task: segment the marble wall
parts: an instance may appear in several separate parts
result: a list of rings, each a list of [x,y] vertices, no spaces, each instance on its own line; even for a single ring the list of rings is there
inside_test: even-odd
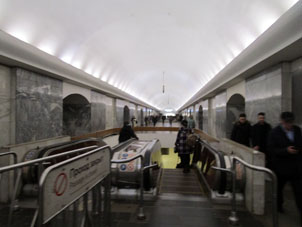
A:
[[[11,110],[11,80],[10,69],[6,67],[0,65],[0,131],[1,135],[0,140],[0,147],[10,144],[11,142],[10,136],[11,132],[10,130],[11,126],[11,116],[10,118]]]
[[[295,115],[296,121],[295,119],[296,124],[302,127],[302,104],[301,106],[302,100],[302,58],[300,58],[292,64],[292,68],[291,72],[292,76],[292,110]]]
[[[16,81],[16,99],[15,97],[16,119],[16,143],[21,143],[59,136],[62,135],[62,116],[63,112],[62,107],[62,81],[18,68],[12,71]]]
[[[116,117],[117,127],[123,127],[124,121],[124,107],[127,106],[128,106],[128,108],[130,103],[126,101],[118,99],[116,99]]]
[[[208,124],[208,100],[204,100],[206,101],[202,101],[201,104],[203,112],[202,116],[203,118],[203,128],[202,130],[207,133],[209,133]]]
[[[132,103],[129,103],[129,105],[126,105],[129,107],[130,113],[130,121],[132,117],[137,117],[136,109],[136,105]]]
[[[209,109],[208,126],[208,130],[209,134],[213,136],[214,137],[216,137],[216,105],[215,101],[216,103],[215,96],[214,98],[210,98],[208,104],[209,104],[208,111]]]
[[[145,113],[144,108],[140,106],[138,106],[137,111],[137,116],[138,126],[142,126],[144,125],[144,121]]]
[[[281,108],[282,94],[282,71],[280,65],[273,68],[263,72],[250,78],[246,80],[246,103],[245,107],[247,116],[252,123],[256,123],[257,117],[258,112],[265,112],[267,121],[274,126],[278,124],[279,120],[279,116],[282,110]]]
[[[97,92],[93,91],[91,91],[91,131],[93,132],[106,129],[106,119],[110,117],[106,115],[106,107],[105,98],[106,96]]]
[[[220,139],[221,138],[225,138],[226,136],[226,110],[227,94],[228,93],[224,92],[217,95],[216,94],[215,101],[215,109],[216,115],[215,122],[216,128],[215,126],[216,132],[216,137]]]

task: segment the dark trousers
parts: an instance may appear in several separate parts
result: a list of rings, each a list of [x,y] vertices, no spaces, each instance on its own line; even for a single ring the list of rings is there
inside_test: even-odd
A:
[[[184,169],[189,169],[190,167],[190,154],[179,154],[181,161],[181,167],[182,165]]]
[[[282,208],[283,202],[283,189],[287,182],[290,182],[292,187],[293,192],[295,197],[295,201],[298,208],[301,213],[302,209],[302,176],[297,174],[295,175],[285,175],[277,174],[278,182],[278,207],[281,208]]]

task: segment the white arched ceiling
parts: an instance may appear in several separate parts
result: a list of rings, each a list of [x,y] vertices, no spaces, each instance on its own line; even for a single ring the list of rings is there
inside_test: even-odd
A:
[[[159,109],[178,109],[231,61],[256,39],[290,8],[295,4],[298,0],[203,0],[128,0],[92,0],[88,1],[78,0],[53,0],[49,1],[33,0],[0,0],[0,29],[88,73],[114,86],[135,96]],[[165,72],[165,94],[162,93],[163,71]]]

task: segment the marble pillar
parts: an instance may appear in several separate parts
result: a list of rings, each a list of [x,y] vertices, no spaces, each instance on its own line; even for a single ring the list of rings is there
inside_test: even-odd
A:
[[[215,96],[215,101],[216,109],[215,107],[216,117],[215,123],[216,127],[216,137],[220,139],[221,138],[225,138],[226,136],[226,108],[227,96],[226,92],[224,92],[219,94]]]
[[[107,116],[106,115],[106,105],[105,100],[106,96],[97,92],[93,91],[91,91],[91,131],[93,132],[101,130],[104,130],[106,127],[106,120]]]

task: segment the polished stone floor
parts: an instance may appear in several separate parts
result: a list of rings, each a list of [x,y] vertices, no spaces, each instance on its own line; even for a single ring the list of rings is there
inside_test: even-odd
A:
[[[145,213],[147,217],[145,221],[140,221],[136,219],[137,204],[124,201],[115,201],[112,208],[113,213],[112,222],[112,227],[139,227],[137,226],[146,227],[201,227],[220,227],[229,226],[227,219],[230,213],[229,208],[219,207],[221,208],[214,207],[206,198],[198,196],[192,196],[173,194],[163,194],[155,201],[150,201],[145,203]],[[260,222],[246,212],[244,211],[239,211],[240,222],[240,226],[245,227],[264,227]],[[119,209],[124,205],[124,210]]]

